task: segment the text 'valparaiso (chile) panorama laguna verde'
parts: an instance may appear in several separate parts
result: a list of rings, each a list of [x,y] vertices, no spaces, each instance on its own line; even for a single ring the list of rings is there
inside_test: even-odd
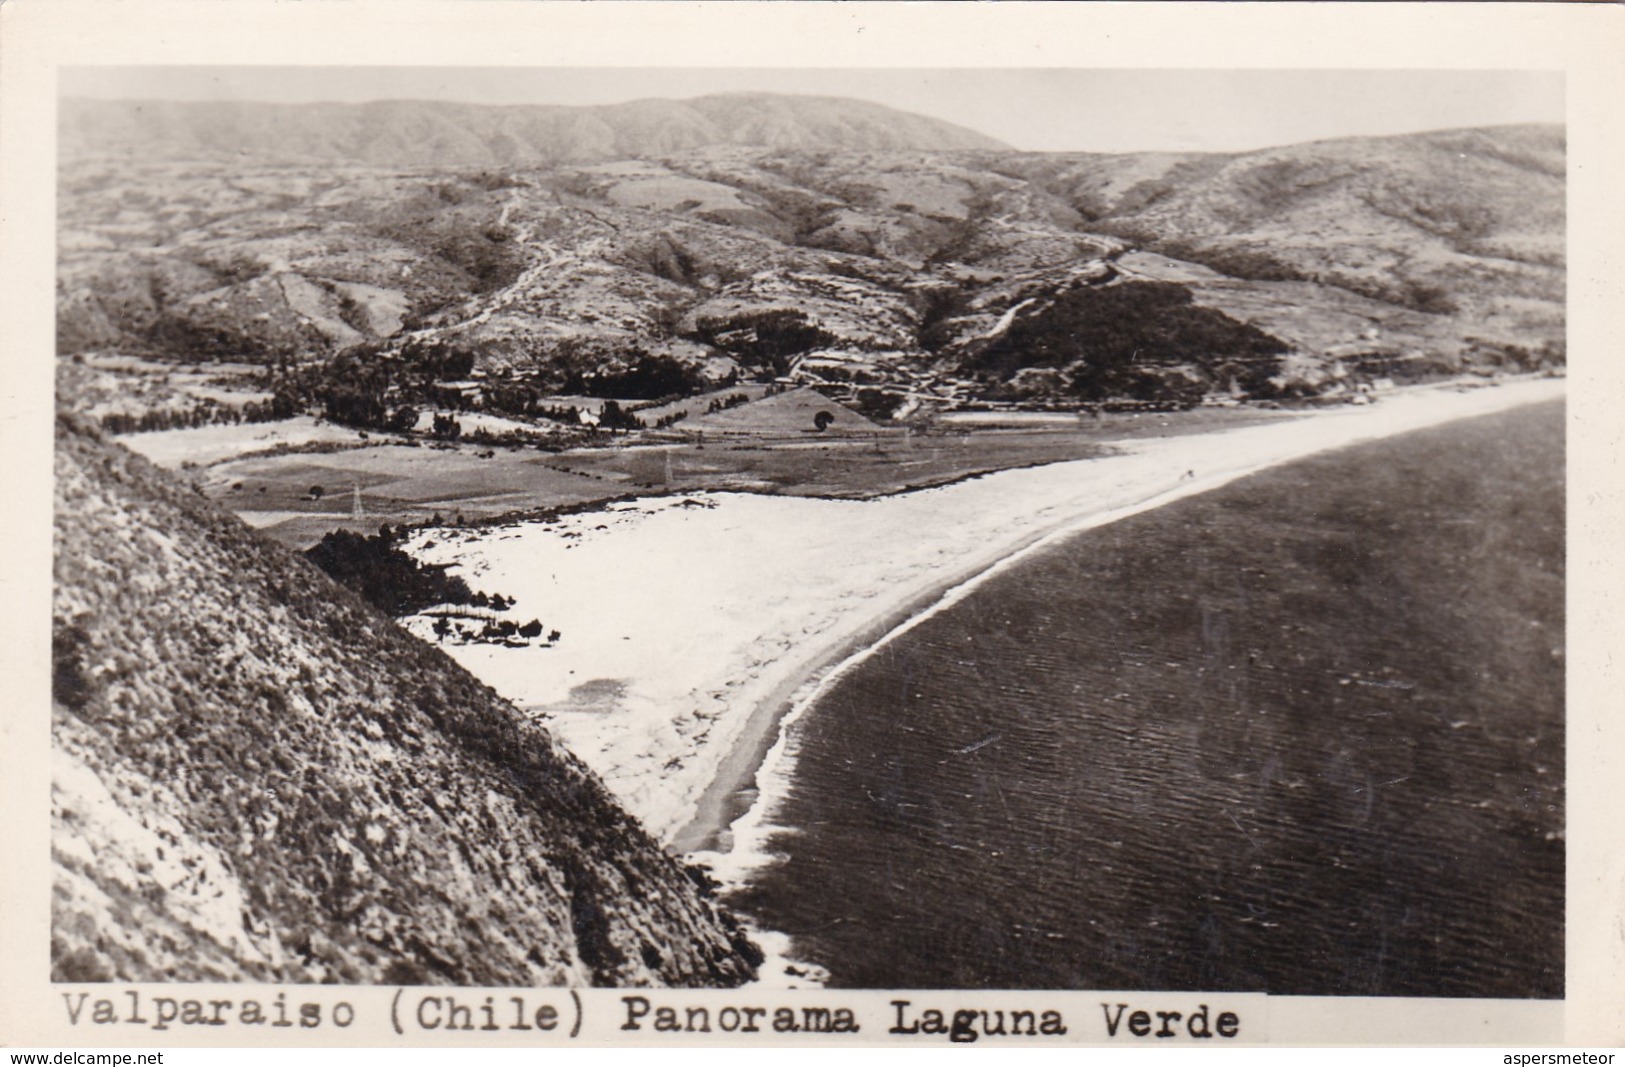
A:
[[[391,68],[80,68],[61,72],[58,135],[50,978],[128,1011],[117,983],[222,982],[412,987],[630,986],[613,1025],[630,1033],[687,1018],[661,987],[951,991],[1118,990],[1096,1025],[1139,1034],[1137,991],[1550,1000],[1565,995],[1565,135],[1561,74],[1285,72],[1236,81],[1227,122],[1174,121],[1222,72],[1164,72],[1168,121],[1129,127],[1080,107],[1153,84],[1152,72],[1046,72],[1016,127],[955,106],[1021,72],[895,71],[750,83],[727,72],[623,71],[624,96],[581,103],[564,71],[506,71],[507,97]],[[422,1017],[569,1022],[570,998],[411,1001]],[[938,999],[901,997],[865,1029],[947,1027]],[[1316,103],[1338,100],[1315,129],[1274,121]],[[997,1026],[1063,1025],[1017,1004]],[[1217,1032],[1238,1025],[1214,1003],[1200,1021]]]

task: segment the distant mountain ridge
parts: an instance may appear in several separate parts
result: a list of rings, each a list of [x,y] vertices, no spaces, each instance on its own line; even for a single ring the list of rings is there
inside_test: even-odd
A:
[[[61,154],[66,158],[90,155],[135,155],[145,159],[245,158],[260,162],[323,162],[392,166],[506,167],[657,156],[717,146],[738,146],[805,151],[886,151],[1009,150],[998,140],[948,122],[855,99],[755,93],[724,93],[682,101],[649,99],[602,106],[496,105],[404,100],[357,103],[282,104],[255,102],[219,102],[62,100],[59,116]]]
[[[811,385],[905,385],[910,377],[975,379],[972,392],[1067,402],[1099,393],[1103,354],[1059,325],[1110,312],[1109,328],[1130,354],[1166,327],[1152,307],[1205,307],[1269,335],[1316,375],[1347,358],[1379,375],[1540,366],[1562,358],[1565,314],[1566,133],[1560,125],[1525,125],[1335,140],[1237,153],[1041,153],[981,150],[799,150],[730,146],[606,161],[536,166],[371,167],[103,156],[65,161],[59,191],[58,352],[125,350],[171,358],[282,361],[436,344],[465,354],[480,371],[526,374],[538,390],[565,390],[574,376],[626,369],[646,353],[672,358],[711,377],[789,376]],[[1245,336],[1203,312],[1178,312],[1190,327],[1162,362],[1193,391],[1275,379],[1275,373],[1221,374],[1208,341]],[[740,97],[721,109],[749,137],[772,138],[781,98]],[[1048,356],[1033,362],[999,336],[1046,337]],[[1074,296],[1078,289],[1129,288],[1134,295]]]

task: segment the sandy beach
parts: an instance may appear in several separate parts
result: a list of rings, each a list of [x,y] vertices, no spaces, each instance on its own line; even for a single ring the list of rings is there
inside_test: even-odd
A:
[[[710,850],[739,811],[736,791],[752,783],[791,708],[808,704],[820,683],[888,634],[968,591],[988,573],[1043,543],[1208,489],[1269,466],[1325,450],[1564,395],[1563,380],[1545,379],[1470,388],[1443,386],[1392,393],[1377,403],[1216,433],[1123,442],[1117,455],[984,475],[958,484],[864,501],[721,493],[639,499],[553,522],[418,533],[408,547],[425,562],[454,564],[472,587],[516,598],[508,617],[521,622],[534,618],[562,634],[555,647],[444,646],[466,668],[551,727],[655,834],[678,852]],[[406,625],[433,643],[432,619],[418,615]]]

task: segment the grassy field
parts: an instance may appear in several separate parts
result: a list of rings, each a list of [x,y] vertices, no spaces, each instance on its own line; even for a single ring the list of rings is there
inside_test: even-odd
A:
[[[381,523],[424,523],[439,515],[444,522],[473,521],[522,510],[568,506],[614,497],[629,490],[620,481],[554,468],[555,456],[530,450],[495,450],[463,446],[442,448],[385,445],[327,453],[298,453],[245,459],[212,467],[204,484],[206,493],[242,514],[252,525],[261,526],[279,540],[298,547],[309,546],[332,528],[374,532]],[[363,516],[354,516],[355,489],[360,489]]]
[[[423,523],[438,515],[446,522],[472,522],[518,512],[574,506],[634,494],[726,490],[840,497],[867,497],[951,482],[987,472],[1097,456],[1119,441],[1211,431],[1289,417],[1278,410],[1200,409],[1181,413],[1151,414],[1110,413],[1065,425],[1026,429],[952,427],[924,433],[812,431],[649,443],[634,435],[604,446],[554,453],[473,446],[383,444],[330,452],[300,452],[244,458],[214,465],[202,477],[203,490],[286,544],[305,548],[333,528],[374,531],[380,523]],[[352,515],[356,487],[360,487],[364,516]]]

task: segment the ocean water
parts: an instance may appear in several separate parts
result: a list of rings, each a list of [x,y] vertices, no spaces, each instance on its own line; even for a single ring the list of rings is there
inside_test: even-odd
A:
[[[843,987],[1253,990],[1300,995],[1562,996],[1563,984],[1563,434],[1560,402],[1464,421],[1291,464],[1070,539],[1030,558],[887,644],[835,681],[789,729],[788,789],[765,810],[777,859],[756,870],[730,901]]]

